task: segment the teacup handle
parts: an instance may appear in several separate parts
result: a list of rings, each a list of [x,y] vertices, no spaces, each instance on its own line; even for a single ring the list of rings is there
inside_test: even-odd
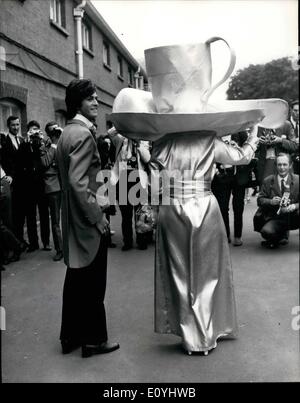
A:
[[[230,53],[230,63],[228,68],[223,78],[212,87],[206,95],[204,102],[207,102],[209,98],[214,91],[218,87],[228,79],[233,71],[235,66],[236,60],[236,55],[233,49],[231,49],[231,48],[227,42],[227,41],[220,37],[212,37],[205,42],[206,45],[210,45],[210,44],[219,40],[221,40],[225,42],[229,49]]]

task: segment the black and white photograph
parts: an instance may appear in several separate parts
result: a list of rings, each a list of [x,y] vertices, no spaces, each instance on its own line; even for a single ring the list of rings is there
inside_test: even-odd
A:
[[[299,178],[299,88],[298,0],[0,0],[0,158],[1,382],[5,384],[98,384],[97,400],[199,399],[205,384],[300,383]]]

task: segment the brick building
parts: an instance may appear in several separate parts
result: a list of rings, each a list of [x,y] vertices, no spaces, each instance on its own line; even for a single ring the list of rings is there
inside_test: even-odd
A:
[[[72,0],[0,0],[1,5],[0,22],[0,44],[2,56],[0,67],[0,131],[6,131],[6,120],[9,115],[16,114],[21,117],[22,133],[26,131],[26,123],[32,119],[39,120],[43,129],[47,121],[55,119],[64,127],[65,121],[65,87],[74,78],[78,77],[79,72],[78,57],[78,32],[73,10],[79,6],[80,1]],[[84,13],[81,23],[83,58],[83,77],[92,79],[96,83],[100,100],[100,111],[97,124],[101,133],[105,131],[107,114],[111,113],[113,100],[119,91],[126,86],[143,88],[147,83],[146,74],[91,3],[88,0],[84,6]],[[5,52],[6,63],[3,62]]]

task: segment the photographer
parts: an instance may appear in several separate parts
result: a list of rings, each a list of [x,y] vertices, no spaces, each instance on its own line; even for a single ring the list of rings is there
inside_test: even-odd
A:
[[[276,173],[275,168],[274,162],[276,157],[279,153],[284,153],[293,154],[297,152],[298,146],[293,128],[290,122],[286,121],[281,127],[275,130],[271,129],[267,129],[259,127],[258,133],[259,141],[257,152],[256,151],[257,163],[258,180],[260,187],[264,179],[268,176]]]
[[[276,158],[275,162],[276,174],[268,176],[264,181],[260,192],[257,201],[259,208],[255,215],[254,220],[255,230],[260,232],[265,241],[262,241],[262,246],[272,249],[276,248],[280,245],[285,245],[288,243],[287,236],[287,231],[299,228],[299,176],[291,173],[292,166],[290,154],[280,153]],[[260,224],[258,225],[256,221],[260,216]]]
[[[50,139],[41,132],[39,123],[33,120],[28,123],[27,128],[27,133],[25,137],[25,141],[20,145],[19,154],[21,173],[23,184],[23,194],[29,242],[29,247],[27,252],[32,252],[40,248],[38,240],[37,227],[36,208],[38,207],[39,213],[41,237],[44,248],[43,249],[47,251],[51,250],[49,243],[50,230],[49,225],[49,214],[47,201],[44,190],[43,172],[43,168],[40,161],[40,148],[44,143],[49,145]]]
[[[218,202],[225,226],[228,240],[231,244],[229,214],[229,208],[231,196],[232,196],[232,204],[234,220],[234,235],[233,246],[240,246],[243,244],[242,237],[245,190],[249,182],[249,178],[254,166],[254,159],[247,165],[234,166],[230,165],[216,164],[216,173],[212,182],[212,191]],[[225,141],[226,143],[238,148],[243,146],[243,144],[247,141],[248,135],[246,131],[242,131],[232,135],[230,141]]]
[[[60,226],[61,195],[61,189],[58,176],[58,168],[56,158],[56,154],[57,144],[61,134],[62,130],[54,120],[46,124],[45,129],[46,134],[50,137],[51,143],[45,143],[43,142],[39,149],[40,153],[40,158],[41,164],[45,170],[43,177],[44,178],[45,192],[50,212],[52,235],[55,248],[56,254],[53,258],[54,261],[58,261],[63,258],[62,245],[62,238]]]

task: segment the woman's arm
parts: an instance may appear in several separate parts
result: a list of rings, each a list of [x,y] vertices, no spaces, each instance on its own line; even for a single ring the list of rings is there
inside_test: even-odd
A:
[[[225,143],[221,140],[217,138],[215,140],[215,161],[222,164],[241,165],[248,165],[251,161],[254,156],[257,146],[258,141],[257,134],[257,126],[254,126],[251,131],[246,141],[242,147],[236,147]]]

